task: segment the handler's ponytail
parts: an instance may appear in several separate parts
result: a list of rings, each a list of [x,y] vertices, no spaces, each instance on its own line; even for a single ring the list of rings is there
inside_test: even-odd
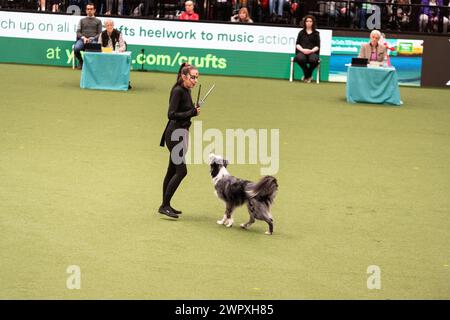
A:
[[[198,69],[194,66],[187,63],[183,63],[180,67],[177,77],[177,81],[176,82],[172,88],[172,90],[177,86],[181,85],[183,82],[183,80],[182,75],[186,75],[185,76],[189,74],[191,70],[196,70]]]

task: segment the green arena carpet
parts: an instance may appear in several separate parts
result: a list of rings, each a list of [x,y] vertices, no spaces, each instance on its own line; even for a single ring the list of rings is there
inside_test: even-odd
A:
[[[402,107],[364,104],[346,104],[344,84],[328,83],[308,84],[278,80],[209,76],[200,76],[203,93],[214,82],[216,87],[196,121],[201,119],[203,129],[279,129],[279,190],[272,212],[276,223],[273,236],[266,236],[267,224],[259,220],[248,230],[239,229],[239,224],[248,220],[245,206],[234,212],[235,224],[230,230],[215,223],[224,213],[224,204],[215,197],[207,163],[188,165],[188,175],[173,198],[173,207],[184,210],[179,220],[173,222],[156,213],[161,201],[162,183],[168,160],[168,151],[158,146],[166,121],[169,91],[175,80],[175,74],[131,72],[132,89],[128,93],[79,89],[80,71],[64,68],[0,64],[0,299],[450,299],[450,90],[401,87]],[[227,169],[240,178],[255,180],[260,179],[262,163],[252,164],[231,164]],[[81,290],[69,290],[66,285],[70,265],[80,266]],[[368,266],[380,267],[381,289],[368,289]]]

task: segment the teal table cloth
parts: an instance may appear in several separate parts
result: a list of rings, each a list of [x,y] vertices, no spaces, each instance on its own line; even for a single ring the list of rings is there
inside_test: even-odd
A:
[[[355,67],[349,66],[348,69],[346,89],[347,102],[354,103],[363,102],[381,104],[389,104],[399,106],[402,104],[399,91],[397,74],[395,68],[391,67]]]
[[[81,75],[80,88],[110,90],[128,90],[130,76],[131,60],[131,52],[116,53],[84,52],[84,61]]]

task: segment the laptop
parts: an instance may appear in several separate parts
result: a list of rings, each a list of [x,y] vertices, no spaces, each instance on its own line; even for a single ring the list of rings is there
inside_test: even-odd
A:
[[[85,51],[92,52],[102,52],[102,48],[100,43],[87,43],[85,46]]]
[[[368,59],[366,58],[352,58],[351,66],[356,67],[367,67],[368,63]]]

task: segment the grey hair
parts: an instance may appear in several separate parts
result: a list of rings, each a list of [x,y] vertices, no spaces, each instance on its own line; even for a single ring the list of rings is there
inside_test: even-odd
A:
[[[104,25],[105,27],[107,23],[111,23],[113,27],[114,25],[114,21],[111,19],[107,19],[105,20],[104,21]]]
[[[378,30],[372,30],[370,34],[370,36],[375,35],[379,36],[377,37],[380,38],[381,38],[381,32]]]

